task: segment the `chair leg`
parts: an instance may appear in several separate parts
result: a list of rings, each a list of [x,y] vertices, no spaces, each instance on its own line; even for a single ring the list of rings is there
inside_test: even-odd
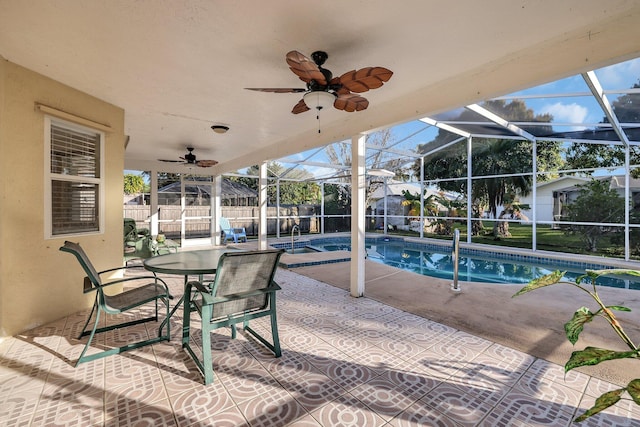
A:
[[[169,297],[163,299],[163,303],[165,304],[166,312],[166,318],[165,316],[167,332],[166,336],[163,336],[162,331],[164,322],[161,322],[158,331],[158,338],[162,338],[166,337],[169,342],[171,338],[170,327],[170,301]],[[156,313],[156,317],[158,317],[157,312]],[[156,303],[157,305],[157,300]]]
[[[94,325],[90,333],[89,332],[89,337],[87,342],[78,359],[76,362],[75,367],[76,367],[81,363],[92,360],[95,358],[90,356],[86,358],[84,356],[90,346],[92,341],[94,337],[99,323],[100,315],[100,311],[99,309],[95,311],[96,313]],[[83,327],[83,333],[81,333],[80,338],[85,335]],[[93,309],[92,312],[93,314]]]
[[[208,326],[212,315],[212,310],[210,305],[206,305],[202,307],[202,342],[203,364],[204,383],[207,385],[213,382],[212,350],[211,349],[211,332]]]
[[[95,298],[93,306],[89,315],[78,337],[78,339],[80,339],[89,333],[86,330],[87,327],[92,317],[98,306],[98,296],[96,293],[96,298]],[[96,329],[94,325],[94,332],[95,330]]]
[[[275,357],[280,357],[281,355],[281,349],[279,340],[279,336],[275,309],[274,308],[270,316],[271,322],[272,335],[273,341],[274,351]]]
[[[182,347],[184,348],[189,345],[190,331],[191,301],[191,297],[185,295],[185,298],[183,302],[183,317],[182,340]]]

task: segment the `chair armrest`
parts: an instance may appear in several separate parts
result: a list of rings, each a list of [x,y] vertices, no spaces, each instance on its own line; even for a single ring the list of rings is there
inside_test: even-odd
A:
[[[245,227],[240,227],[238,228],[232,228],[233,233],[246,233]]]
[[[263,295],[268,293],[272,293],[280,289],[280,287],[276,285],[278,287],[270,286],[267,288],[260,289],[248,292],[241,293],[215,297],[208,293],[201,293],[203,301],[203,305],[211,305],[224,302],[231,301],[248,298],[254,296],[258,296]]]
[[[103,284],[102,286],[105,287],[117,284],[128,282],[143,280],[153,280],[157,283],[160,282],[165,290],[170,300],[174,298],[170,293],[168,286],[165,281],[157,276],[153,275],[149,275],[147,276],[140,276],[123,278],[114,280]]]
[[[199,292],[204,293],[209,293],[210,289],[206,287],[203,283],[196,281],[192,281],[187,283],[187,287],[186,288],[185,293],[190,292],[191,288],[195,287]]]

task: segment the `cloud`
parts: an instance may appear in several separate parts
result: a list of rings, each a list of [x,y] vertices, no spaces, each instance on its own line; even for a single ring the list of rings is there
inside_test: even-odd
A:
[[[632,87],[640,78],[640,57],[632,60],[617,64],[597,70],[596,69],[596,74],[602,86],[606,89],[614,90],[617,89],[627,89]]]
[[[559,102],[551,104],[548,104],[541,107],[539,113],[548,113],[552,115],[554,122],[565,123],[584,123],[586,118],[588,115],[588,110],[587,108],[576,103],[566,104]]]

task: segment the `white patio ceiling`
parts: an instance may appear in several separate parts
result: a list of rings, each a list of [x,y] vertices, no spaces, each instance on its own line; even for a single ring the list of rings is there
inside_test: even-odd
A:
[[[352,136],[427,117],[435,121],[424,130],[389,147],[387,156],[412,158],[411,144],[429,142],[429,128],[452,126],[444,112],[582,73],[640,56],[640,2],[620,0],[515,1],[499,0],[451,2],[412,0],[391,3],[385,0],[350,1],[331,0],[315,3],[284,0],[234,2],[203,0],[164,1],[92,0],[39,1],[1,0],[0,5],[0,57],[124,108],[128,139],[125,168],[184,171],[180,166],[157,162],[158,158],[172,159],[184,154],[186,146],[194,146],[199,158],[217,159],[220,165],[202,171],[214,174],[230,172],[267,160],[287,158],[304,152],[308,168],[322,164],[313,151],[335,141],[349,140]],[[337,75],[354,68],[383,65],[395,73],[385,86],[365,94],[371,104],[366,111],[348,113],[332,109],[321,112],[320,132],[314,111],[293,115],[290,111],[301,95],[248,92],[244,87],[305,87],[285,64],[285,53],[294,49],[309,55],[316,50],[326,50],[330,56],[325,65]],[[232,129],[224,136],[211,132],[210,125],[226,124]],[[582,93],[592,97],[599,88],[586,85]],[[507,123],[513,132],[527,124]],[[623,123],[615,131],[624,142]],[[464,132],[472,124],[454,124]],[[612,89],[629,89],[631,81]],[[485,114],[483,127],[490,123]],[[565,123],[567,130],[576,123]]]

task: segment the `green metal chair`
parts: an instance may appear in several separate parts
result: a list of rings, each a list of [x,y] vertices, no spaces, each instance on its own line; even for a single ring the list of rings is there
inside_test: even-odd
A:
[[[224,236],[223,237],[223,243],[230,239],[233,239],[234,243],[238,243],[238,240],[241,239],[247,242],[246,231],[244,227],[238,227],[236,228],[232,227],[228,219],[224,217],[220,217],[219,223]]]
[[[84,293],[95,292],[96,294],[93,307],[78,339],[89,334],[89,338],[75,365],[133,349],[170,339],[169,312],[169,301],[172,297],[165,282],[156,276],[138,276],[118,279],[105,283],[101,280],[101,274],[126,269],[126,267],[117,267],[101,271],[97,271],[79,244],[66,241],[59,251],[68,252],[75,256],[87,275],[84,279]],[[165,305],[167,313],[158,330],[158,336],[156,337],[96,353],[85,355],[92,342],[95,334],[126,327],[146,322],[159,320],[159,300]],[[104,327],[98,328],[101,313],[110,314],[120,314],[148,303],[155,302],[155,315]],[[146,284],[111,295],[105,294],[105,288],[112,285],[138,281],[147,281]],[[91,330],[86,329],[95,313],[95,320]],[[161,333],[166,323],[166,334]]]
[[[182,346],[187,350],[204,376],[204,384],[210,384],[213,380],[213,372],[211,346],[211,331],[223,327],[231,327],[232,338],[236,337],[236,323],[243,322],[243,328],[274,353],[277,358],[281,356],[276,314],[276,291],[281,289],[273,279],[283,250],[266,250],[226,253],[220,258],[214,279],[210,286],[202,282],[192,281],[187,284],[185,291]],[[190,344],[190,317],[193,310],[200,315],[202,323],[202,361],[196,354]],[[270,342],[249,326],[249,320],[270,316],[272,341]]]
[[[152,240],[147,229],[138,229],[135,220],[132,218],[124,218],[123,227],[124,251],[124,259],[125,265],[128,265],[129,261],[136,259],[145,259],[153,256]]]

